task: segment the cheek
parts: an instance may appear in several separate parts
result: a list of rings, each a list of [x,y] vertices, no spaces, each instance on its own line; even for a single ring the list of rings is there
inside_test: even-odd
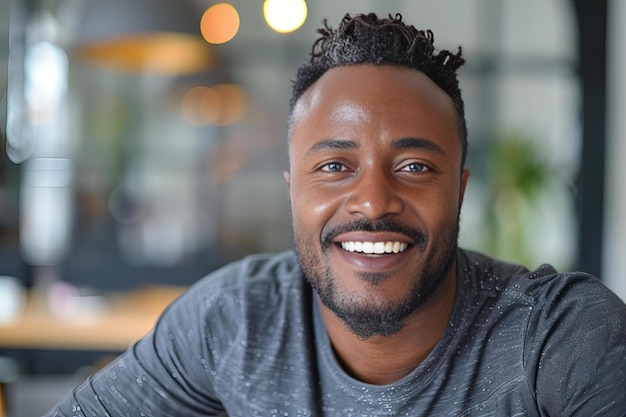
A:
[[[330,197],[325,199],[311,199],[307,205],[309,208],[310,215],[318,219],[326,219],[331,217],[336,210],[339,205],[336,200],[332,200]]]
[[[327,222],[337,213],[341,206],[341,198],[337,193],[330,190],[322,190],[317,188],[304,186],[295,186],[292,183],[291,194],[291,198],[292,212],[295,228],[305,228],[310,231],[316,229],[318,235]]]
[[[441,187],[436,192],[428,193],[421,193],[418,199],[414,199],[411,205],[417,216],[421,218],[424,223],[428,224],[430,228],[436,229],[441,227],[445,228],[452,222],[456,221],[459,210],[458,196],[447,188]]]

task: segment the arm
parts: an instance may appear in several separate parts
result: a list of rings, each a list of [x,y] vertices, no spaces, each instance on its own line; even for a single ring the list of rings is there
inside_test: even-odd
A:
[[[107,366],[87,379],[55,407],[46,416],[101,416],[105,415],[120,416],[163,416],[184,415],[189,417],[219,415],[222,408],[214,393],[211,372],[212,363],[210,359],[205,314],[200,311],[201,302],[196,292],[188,291],[163,314],[154,330]]]

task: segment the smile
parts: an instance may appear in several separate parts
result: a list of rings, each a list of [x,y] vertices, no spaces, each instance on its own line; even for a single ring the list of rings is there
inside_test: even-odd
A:
[[[355,252],[367,254],[383,254],[400,253],[406,250],[409,245],[406,243],[396,241],[380,242],[375,242],[348,241],[344,242],[341,242],[342,249],[349,252]]]

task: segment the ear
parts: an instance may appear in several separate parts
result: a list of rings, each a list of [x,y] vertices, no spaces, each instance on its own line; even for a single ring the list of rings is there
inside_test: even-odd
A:
[[[283,176],[286,182],[287,187],[288,191],[290,187],[290,172],[286,170],[286,171],[283,172]]]
[[[459,206],[458,208],[460,212],[462,206],[467,183],[470,176],[470,172],[468,168],[464,168],[461,174],[460,182],[459,195]]]

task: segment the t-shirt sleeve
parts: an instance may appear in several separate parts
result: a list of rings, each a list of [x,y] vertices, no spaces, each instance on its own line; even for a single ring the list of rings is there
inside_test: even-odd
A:
[[[192,291],[188,291],[171,305],[163,314],[152,331],[112,362],[90,377],[77,387],[46,415],[51,417],[72,416],[135,416],[168,417],[179,415],[189,417],[222,415],[223,409],[215,393],[214,380],[216,360],[212,355],[222,347],[211,345],[214,340],[227,340],[227,336],[210,327],[210,306],[217,304],[203,297],[207,289],[197,286]],[[223,321],[213,320],[224,325]]]
[[[574,276],[558,276],[543,294],[543,302],[538,304],[528,328],[529,342],[527,346],[526,357],[531,387],[535,392],[537,404],[543,415],[556,416],[603,417],[626,416],[626,307],[623,302],[596,279],[587,275],[581,274]]]

